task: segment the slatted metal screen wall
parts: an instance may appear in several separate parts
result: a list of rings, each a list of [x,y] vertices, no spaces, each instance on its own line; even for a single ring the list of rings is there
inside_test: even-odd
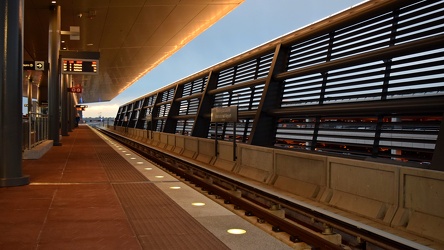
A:
[[[238,106],[239,120],[235,127],[232,123],[218,124],[218,135],[220,140],[232,140],[235,129],[237,142],[270,147],[277,147],[297,150],[332,153],[337,155],[382,158],[428,164],[432,160],[439,132],[443,127],[444,95],[444,1],[398,1],[388,9],[370,11],[351,21],[346,19],[335,26],[318,27],[315,32],[304,32],[309,26],[276,40],[249,52],[130,102],[120,107],[116,116],[115,125],[210,138],[215,138],[215,124],[210,122],[210,111],[212,107]],[[126,115],[131,119],[127,125],[122,122]],[[152,117],[152,122],[147,121],[147,116]]]

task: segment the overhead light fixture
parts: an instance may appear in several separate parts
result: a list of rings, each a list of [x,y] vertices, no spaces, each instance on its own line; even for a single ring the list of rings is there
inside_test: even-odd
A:
[[[52,4],[56,4],[56,1],[52,0],[54,1],[51,1]]]

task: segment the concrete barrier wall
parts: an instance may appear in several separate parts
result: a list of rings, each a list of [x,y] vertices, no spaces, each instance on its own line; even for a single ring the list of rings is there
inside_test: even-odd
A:
[[[173,134],[168,134],[167,137],[166,149],[169,151],[173,151],[175,147],[176,143],[176,136]]]
[[[268,183],[273,176],[274,171],[273,154],[274,150],[269,148],[260,147],[243,144],[238,144],[239,152],[239,156],[237,160],[237,165],[236,172],[240,175],[254,180],[263,183]]]
[[[151,141],[151,145],[157,145],[166,150],[200,162],[205,166],[218,168],[233,173],[291,194],[317,202],[333,208],[348,212],[353,216],[364,217],[395,228],[402,228],[407,231],[435,240],[443,242],[444,234],[442,227],[444,222],[444,173],[442,172],[403,167],[395,165],[343,158],[311,154],[286,150],[260,147],[243,144],[237,144],[237,159],[233,160],[233,142],[218,141],[218,156],[215,155],[215,144],[214,140],[179,135],[154,132]]]
[[[161,133],[159,132],[152,132],[152,134],[151,145],[155,146],[159,146],[157,145],[159,144],[161,140],[160,137]]]
[[[182,155],[189,158],[194,159],[197,155],[199,146],[198,145],[198,138],[194,137],[184,137],[184,149],[182,153],[180,154]]]
[[[138,140],[145,140],[143,139],[147,138],[147,132],[149,131],[142,129],[135,129],[135,135]]]
[[[393,222],[393,227],[404,227],[408,231],[415,232],[429,238],[438,239],[442,242],[444,242],[444,182],[444,173],[436,171],[427,171],[410,168],[400,168],[400,191],[399,193],[400,205]]]
[[[213,165],[218,168],[221,169],[231,172],[234,171],[235,165],[236,167],[236,162],[233,158],[234,153],[233,150],[233,144],[232,142],[222,141],[218,141],[218,155],[215,160]]]
[[[160,133],[159,138],[159,144],[158,142],[157,147],[164,148],[166,148],[168,141],[168,134],[164,133]]]
[[[301,196],[318,200],[325,189],[327,185],[327,157],[323,156],[289,151],[285,150],[274,150],[275,177],[272,183],[273,186],[291,193],[296,194]]]
[[[322,196],[321,201],[335,207],[373,219],[380,221],[386,224],[390,223],[398,206],[399,187],[399,167],[393,165],[356,160],[342,158],[328,157],[327,176],[327,189]]]
[[[215,141],[210,139],[199,138],[198,141],[198,154],[196,158],[199,161],[208,164],[212,164],[215,158]]]
[[[175,146],[173,150],[174,153],[178,154],[182,154],[182,153],[185,148],[185,136],[179,135],[175,135]]]

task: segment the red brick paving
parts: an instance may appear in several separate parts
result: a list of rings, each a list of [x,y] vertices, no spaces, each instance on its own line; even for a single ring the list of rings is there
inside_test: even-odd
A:
[[[227,249],[227,247],[164,194],[160,193],[155,186],[147,181],[136,185],[136,191],[155,193],[155,200],[139,199],[136,194],[122,190],[122,186],[131,187],[135,185],[132,181],[140,179],[140,174],[135,170],[109,146],[88,127],[82,125],[60,141],[64,145],[54,147],[39,160],[23,160],[23,173],[30,176],[31,184],[27,186],[0,188],[0,249],[134,249]],[[165,209],[156,209],[155,201],[169,207],[170,213],[165,214]],[[133,215],[135,211],[139,213],[139,217]],[[124,178],[129,178],[127,184]],[[111,157],[113,162],[107,161]],[[148,213],[150,218],[145,217]],[[137,204],[133,204],[135,199]]]

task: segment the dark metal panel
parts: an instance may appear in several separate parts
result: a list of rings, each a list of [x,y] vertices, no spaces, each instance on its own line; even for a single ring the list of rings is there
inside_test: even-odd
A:
[[[170,109],[168,113],[168,114],[163,131],[163,132],[170,133],[175,133],[176,128],[177,124],[177,120],[173,118],[175,116],[179,114],[180,108],[180,101],[177,101],[178,98],[182,97],[183,93],[184,85],[176,85],[175,92],[173,96],[173,100],[172,100]]]
[[[159,110],[158,103],[160,103],[162,99],[163,92],[159,92],[156,94],[156,98],[155,101],[153,105],[152,114],[151,112],[152,118],[151,122],[148,123],[148,130],[155,131],[156,131],[158,120]]]
[[[146,117],[146,108],[144,107],[145,99],[146,98],[143,98],[138,100],[139,104],[138,111],[139,109],[139,115],[136,122],[135,128],[142,129],[144,128],[144,125]]]
[[[280,82],[274,79],[275,75],[285,70],[288,54],[288,48],[284,48],[280,45],[276,46],[273,60],[265,85],[260,103],[254,119],[253,124],[248,143],[253,145],[268,146],[273,146],[275,142],[275,138],[276,117],[268,113],[268,110],[274,109],[280,106],[282,89]]]
[[[430,168],[431,169],[433,170],[444,171],[444,115],[443,117],[436,142],[433,156]]]
[[[207,94],[210,91],[217,88],[217,80],[220,73],[212,71],[209,75],[206,86],[202,95],[199,107],[193,126],[192,130],[191,135],[197,137],[205,138],[207,137],[210,125],[210,119],[205,117],[206,115],[208,118],[211,113],[211,109],[214,103],[214,95]]]

